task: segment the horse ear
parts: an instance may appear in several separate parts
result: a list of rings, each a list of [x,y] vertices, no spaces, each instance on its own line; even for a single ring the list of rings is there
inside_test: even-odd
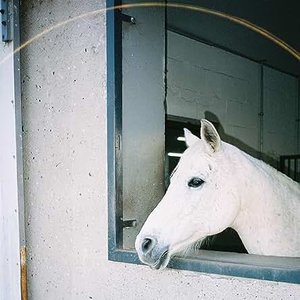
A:
[[[213,124],[206,120],[207,119],[202,119],[201,122],[201,138],[205,143],[207,147],[208,151],[213,153],[218,151],[220,148],[221,144],[221,140],[219,135]]]
[[[199,138],[193,134],[192,135],[191,131],[185,128],[184,129],[184,133],[186,146],[189,147],[193,145],[193,144],[199,140]]]

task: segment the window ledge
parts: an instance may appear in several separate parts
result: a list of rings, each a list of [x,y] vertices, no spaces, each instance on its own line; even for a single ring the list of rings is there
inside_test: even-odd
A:
[[[282,282],[296,283],[300,284],[300,258],[277,257],[252,255],[226,252],[199,250],[197,257],[193,256],[179,257],[175,256],[169,263],[168,268],[180,269],[205,273],[216,274],[230,276]],[[109,260],[137,264],[141,264],[135,251],[131,250],[124,250],[118,249],[109,252]]]

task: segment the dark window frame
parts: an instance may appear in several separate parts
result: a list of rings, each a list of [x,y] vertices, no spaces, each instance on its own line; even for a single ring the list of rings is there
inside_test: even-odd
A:
[[[106,15],[107,25],[107,166],[108,173],[107,177],[108,191],[108,260],[127,263],[140,264],[136,251],[126,250],[122,249],[123,239],[123,226],[122,179],[122,147],[120,146],[122,135],[122,25],[121,12],[118,10],[108,10]],[[286,258],[282,258],[282,263],[279,263],[281,258],[273,258],[278,262],[271,266],[265,261],[263,257],[259,258],[253,263],[249,257],[242,256],[248,254],[232,254],[231,256],[223,252],[217,253],[217,259],[212,257],[212,251],[207,251],[208,255],[204,255],[198,258],[180,257],[174,257],[170,262],[168,267],[178,269],[207,273],[265,280],[295,283],[300,283],[300,266],[286,266],[285,262]],[[120,4],[119,0],[106,0],[106,7],[109,8]]]

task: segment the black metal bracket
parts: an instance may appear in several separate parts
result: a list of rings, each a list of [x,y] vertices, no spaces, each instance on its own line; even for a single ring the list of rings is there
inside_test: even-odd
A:
[[[121,13],[121,20],[124,22],[132,24],[136,24],[136,19],[132,16],[131,16]]]
[[[137,225],[137,221],[135,220],[123,220],[122,222],[123,228],[129,228],[136,227]]]
[[[8,1],[10,0],[1,0],[0,5],[1,26],[2,32],[1,30],[2,41],[4,42],[8,42],[12,40],[10,27],[11,25],[9,11],[8,6],[9,8]]]

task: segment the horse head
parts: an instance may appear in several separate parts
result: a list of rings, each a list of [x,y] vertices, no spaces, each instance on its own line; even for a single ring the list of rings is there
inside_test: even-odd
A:
[[[153,268],[160,269],[166,267],[171,257],[198,241],[222,231],[233,223],[240,209],[240,202],[231,179],[234,171],[231,167],[231,163],[226,150],[228,144],[223,143],[214,126],[208,120],[201,120],[200,139],[185,128],[185,139],[187,147],[171,177],[170,184],[163,198],[147,219],[136,239],[135,247],[141,261]]]

